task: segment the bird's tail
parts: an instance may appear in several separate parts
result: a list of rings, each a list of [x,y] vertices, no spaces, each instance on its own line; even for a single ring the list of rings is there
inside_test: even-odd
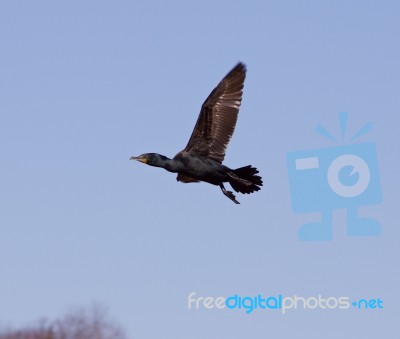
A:
[[[229,182],[233,189],[237,192],[248,194],[252,193],[261,189],[261,187],[263,184],[262,178],[256,174],[260,172],[255,168],[250,165],[243,167],[234,170],[228,173],[229,177],[230,177]]]

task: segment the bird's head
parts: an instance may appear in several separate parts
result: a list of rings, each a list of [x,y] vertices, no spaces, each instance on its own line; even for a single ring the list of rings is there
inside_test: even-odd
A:
[[[157,155],[154,153],[146,153],[136,157],[134,156],[131,157],[130,160],[135,160],[151,166],[154,166],[155,162],[156,164]]]
[[[135,160],[143,163],[147,165],[158,167],[163,167],[163,165],[164,161],[168,159],[168,158],[160,154],[154,153],[145,153],[141,155],[140,155],[137,157],[131,157],[130,161],[131,160]]]

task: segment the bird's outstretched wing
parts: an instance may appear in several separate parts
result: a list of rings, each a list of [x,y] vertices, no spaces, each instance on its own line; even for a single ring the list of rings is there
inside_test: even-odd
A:
[[[187,145],[182,152],[190,153],[210,158],[221,163],[224,159],[225,155],[225,151],[234,131],[242,98],[242,92],[244,83],[246,68],[244,64],[238,63],[222,80],[218,85],[211,93],[202,105],[201,111],[191,136]]]

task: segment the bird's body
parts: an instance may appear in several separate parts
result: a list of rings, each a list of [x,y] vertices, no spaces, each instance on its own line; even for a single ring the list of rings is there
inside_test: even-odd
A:
[[[178,173],[177,181],[190,182],[202,181],[217,185],[221,182],[227,182],[228,180],[227,172],[231,170],[227,167],[211,159],[189,154],[185,152],[180,152],[172,159],[156,154],[152,155],[154,156],[153,162],[148,164],[155,167],[160,167],[170,172]]]
[[[217,184],[224,179],[223,174],[227,167],[211,159],[202,157],[201,156],[191,155],[186,152],[179,152],[173,159],[178,162],[184,166],[177,172],[179,175],[176,180],[184,182],[190,178],[194,180],[207,182],[213,184]]]
[[[186,183],[202,181],[215,185],[219,185],[224,194],[234,202],[239,203],[232,192],[226,190],[223,184],[228,181],[236,192],[249,193],[260,190],[262,183],[261,177],[257,175],[258,170],[250,165],[236,169],[231,169],[222,164],[226,148],[233,133],[236,123],[242,97],[242,92],[245,75],[245,66],[240,62],[220,83],[212,92],[203,104],[200,114],[187,146],[172,159],[156,153],[147,153],[140,156],[130,158],[155,167],[160,167],[170,172],[178,173],[177,180]]]

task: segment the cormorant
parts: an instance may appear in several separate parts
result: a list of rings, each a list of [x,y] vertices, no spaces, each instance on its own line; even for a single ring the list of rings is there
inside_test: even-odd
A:
[[[148,153],[129,158],[151,166],[160,167],[170,172],[178,173],[177,180],[186,183],[203,181],[215,185],[219,185],[223,193],[235,203],[240,204],[232,192],[226,190],[223,183],[228,182],[237,193],[249,194],[259,190],[263,183],[261,177],[257,175],[258,170],[250,165],[236,169],[232,169],[222,164],[225,156],[225,151],[234,131],[242,98],[242,92],[245,78],[246,68],[243,63],[238,63],[222,80],[203,103],[199,116],[187,146],[172,159],[156,153]]]

